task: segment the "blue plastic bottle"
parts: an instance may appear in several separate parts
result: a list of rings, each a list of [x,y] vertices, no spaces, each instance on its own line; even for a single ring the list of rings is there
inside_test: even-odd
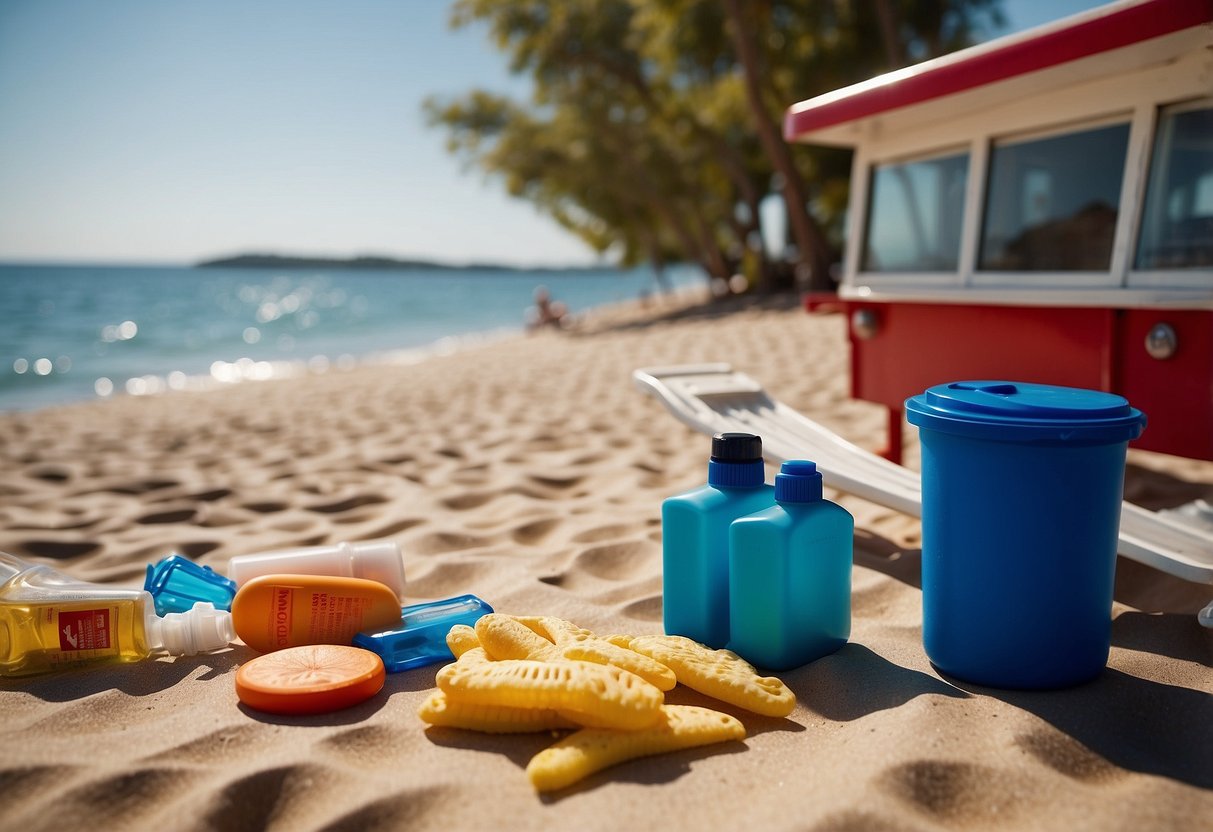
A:
[[[191,610],[196,602],[210,602],[217,610],[230,610],[237,587],[235,582],[215,572],[211,567],[198,565],[182,555],[172,554],[147,568],[144,590],[152,595],[157,614],[162,616],[172,613],[183,613]]]
[[[728,529],[733,520],[773,505],[773,489],[765,484],[760,437],[744,433],[722,433],[713,437],[707,484],[688,492],[668,498],[662,505],[663,558],[663,607],[664,629],[667,634],[685,636],[714,648],[724,648],[729,638],[729,568]]]
[[[375,652],[383,660],[386,672],[394,673],[439,662],[453,661],[455,657],[446,643],[446,636],[455,624],[474,625],[479,618],[494,611],[492,607],[474,595],[467,594],[458,597],[403,607],[401,623],[385,629],[363,631],[354,636],[353,645]]]
[[[799,666],[836,651],[847,642],[850,632],[850,596],[854,519],[843,507],[822,498],[822,479],[813,462],[798,460],[785,462],[775,480],[775,506],[737,520],[730,526],[730,649],[757,666],[774,670],[784,670]]]

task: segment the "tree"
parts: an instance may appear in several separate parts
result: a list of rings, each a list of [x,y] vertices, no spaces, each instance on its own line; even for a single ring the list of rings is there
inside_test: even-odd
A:
[[[451,129],[455,147],[476,159],[488,172],[506,175],[512,193],[526,195],[601,251],[615,248],[629,256],[642,249],[659,266],[673,244],[682,259],[700,263],[712,277],[728,278],[738,257],[732,254],[759,221],[760,173],[754,174],[743,144],[731,143],[705,125],[689,104],[695,97],[694,85],[670,75],[668,65],[653,59],[643,50],[655,30],[636,22],[636,7],[625,0],[535,0],[509,5],[481,0],[466,0],[456,5],[455,24],[486,20],[497,44],[509,54],[512,69],[529,73],[535,80],[535,102],[525,110],[479,92],[454,103],[429,102],[430,119]],[[736,204],[753,204],[744,223],[737,220]],[[493,118],[504,111],[512,113],[509,119]]]
[[[483,22],[515,71],[534,79],[534,100],[521,104],[476,90],[454,101],[426,103],[430,120],[448,130],[450,146],[587,242],[595,250],[630,265],[648,259],[658,270],[670,258],[699,263],[710,277],[727,278],[741,267],[761,290],[790,279],[792,265],[807,275],[809,287],[825,288],[836,253],[850,165],[844,152],[787,146],[778,131],[783,112],[790,103],[866,78],[911,55],[918,57],[968,41],[985,15],[997,21],[996,0],[879,0],[874,4],[819,0],[461,0],[454,5],[453,25]],[[763,246],[761,204],[773,188],[781,192],[799,263],[768,262]]]

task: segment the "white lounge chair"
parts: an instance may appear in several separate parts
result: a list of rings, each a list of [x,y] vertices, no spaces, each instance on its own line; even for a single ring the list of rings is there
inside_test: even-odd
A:
[[[921,516],[921,486],[919,474],[856,446],[789,407],[771,398],[757,381],[723,363],[637,369],[632,375],[639,389],[658,398],[680,421],[706,434],[728,431],[744,431],[762,436],[765,459],[776,463],[796,457],[815,461],[826,485],[914,516]],[[1213,532],[1124,502],[1122,508],[1118,553],[1189,582],[1213,584]],[[1213,628],[1213,603],[1200,613],[1200,623]]]

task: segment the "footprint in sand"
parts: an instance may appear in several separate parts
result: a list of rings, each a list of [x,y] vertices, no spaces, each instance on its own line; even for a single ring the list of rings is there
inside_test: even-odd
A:
[[[167,749],[145,758],[146,762],[178,763],[183,761],[200,764],[223,764],[239,756],[254,755],[261,750],[273,747],[280,740],[271,726],[257,724],[224,728]]]
[[[149,479],[130,483],[117,484],[103,490],[112,493],[126,495],[141,495],[153,491],[174,487],[181,484],[174,480]]]
[[[245,509],[256,513],[265,514],[280,512],[285,510],[289,507],[288,503],[276,501],[244,502],[241,507]]]
[[[644,576],[646,571],[656,570],[661,551],[651,543],[646,541],[630,541],[602,545],[583,550],[574,558],[574,567],[601,579],[613,581],[622,581]]]
[[[34,556],[55,559],[70,559],[93,553],[101,548],[99,543],[92,541],[48,540],[35,539],[17,542],[14,547],[21,552]]]
[[[499,492],[468,492],[459,495],[441,500],[441,505],[452,510],[461,511],[474,509],[484,505],[499,496]]]
[[[812,828],[811,832],[916,832],[921,828],[903,822],[885,818],[871,812],[860,810],[846,810],[826,817]]]
[[[1063,775],[1082,782],[1096,783],[1118,778],[1128,774],[1068,735],[1054,730],[1044,729],[1018,735],[1014,740],[1015,745],[1044,765]]]
[[[448,808],[453,795],[453,790],[437,787],[408,788],[401,792],[366,804],[333,820],[325,826],[323,832],[335,832],[350,830],[403,829],[417,826],[432,826],[433,822],[427,823],[423,820],[433,809]]]
[[[426,522],[423,518],[407,517],[378,526],[373,526],[363,531],[366,539],[377,539],[388,538]]]
[[[660,623],[663,619],[663,601],[661,593],[657,593],[631,602],[622,607],[621,612],[626,617],[640,621]]]
[[[196,516],[196,510],[192,508],[179,508],[149,513],[136,518],[135,522],[142,525],[149,525],[179,523],[190,521]]]
[[[67,466],[51,463],[34,466],[25,472],[27,477],[50,483],[60,483],[70,481],[74,476],[74,471]]]
[[[441,562],[424,574],[410,578],[408,592],[412,596],[438,598],[459,595],[489,585],[487,573],[491,568],[489,564],[461,562]]]
[[[515,528],[511,533],[511,538],[517,543],[524,545],[535,545],[543,541],[549,534],[560,526],[562,521],[556,518],[546,518],[529,522]]]
[[[640,528],[635,524],[611,524],[587,529],[580,532],[572,538],[573,542],[584,543],[593,543],[622,538],[634,533]]]
[[[374,769],[386,763],[396,763],[405,761],[411,753],[403,731],[394,727],[379,725],[367,725],[341,730],[321,740],[316,746],[324,753],[330,754],[347,764]]]
[[[1013,788],[1011,772],[977,764],[923,759],[898,765],[884,771],[876,781],[880,788],[914,809],[937,820],[958,823],[977,828],[985,828],[1013,820],[1025,805],[1022,797],[1012,798],[1010,794],[1031,794],[1031,786],[1025,782],[1021,788]],[[998,784],[998,789],[992,789],[991,784]]]
[[[202,826],[209,829],[266,829],[272,824],[290,828],[289,818],[312,818],[332,802],[332,795],[341,791],[344,779],[332,767],[304,764],[265,769],[245,775],[231,782],[213,797],[210,810],[205,814]]]
[[[194,493],[186,495],[191,501],[212,502],[231,495],[233,491],[227,488],[216,488]]]
[[[28,808],[31,814],[42,815],[39,809],[51,801],[56,793],[78,776],[81,767],[66,765],[26,766],[0,771],[0,794],[4,795],[5,814],[10,822]]]
[[[527,476],[533,483],[548,488],[560,490],[566,490],[580,484],[585,478],[579,475],[570,475],[564,476],[531,474]]]
[[[434,532],[418,539],[409,545],[410,550],[422,555],[432,555],[475,548],[487,544],[486,539],[467,534],[448,532]]]
[[[357,508],[369,505],[375,505],[387,502],[387,498],[377,494],[359,494],[338,501],[313,504],[305,507],[310,511],[331,514],[345,512]]]
[[[162,812],[178,798],[188,798],[199,775],[180,768],[156,768],[138,769],[88,782],[56,797],[53,802],[38,813],[37,821],[40,828],[51,829],[75,828],[80,821],[82,809],[93,829],[130,828],[139,825],[140,819]]]

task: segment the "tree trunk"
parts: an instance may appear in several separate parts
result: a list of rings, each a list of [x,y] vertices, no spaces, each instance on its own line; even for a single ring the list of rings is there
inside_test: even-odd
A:
[[[812,291],[824,291],[834,288],[829,272],[829,254],[824,235],[808,212],[806,189],[792,158],[788,145],[784,142],[778,125],[766,108],[763,100],[758,49],[745,22],[741,0],[725,0],[726,9],[732,25],[732,33],[744,75],[747,99],[760,141],[775,170],[780,174],[783,181],[782,194],[786,204],[789,222],[800,254],[801,264],[810,267],[806,288]]]
[[[899,28],[895,12],[888,0],[876,0],[876,10],[889,68],[895,70],[905,66],[906,62],[899,34]]]

